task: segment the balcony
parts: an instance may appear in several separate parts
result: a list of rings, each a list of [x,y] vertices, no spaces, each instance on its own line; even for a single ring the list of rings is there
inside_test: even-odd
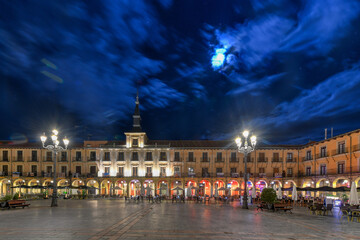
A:
[[[260,159],[260,156],[257,160],[257,162],[261,163],[262,162],[267,162],[268,160],[268,158],[266,157],[261,157]]]
[[[207,178],[211,177],[210,176],[210,173],[206,172],[204,172],[203,174],[202,172],[202,177]]]
[[[117,175],[115,176],[120,177],[124,177],[124,174],[122,173],[117,173]]]
[[[230,158],[229,161],[232,162],[239,162],[239,158]]]
[[[202,162],[210,162],[210,158],[208,157],[201,157],[200,160]]]
[[[360,145],[354,145],[353,144],[352,149],[353,152],[360,151]]]
[[[73,157],[72,160],[74,162],[79,162],[83,161],[83,157]]]
[[[131,161],[139,161],[139,158],[132,158]],[[109,160],[110,162],[110,159]]]
[[[27,162],[38,162],[38,158],[36,157],[28,157],[27,160]]]
[[[283,174],[281,173],[273,173],[273,177],[278,178],[282,178],[283,176]]]
[[[308,157],[303,157],[302,160],[305,161],[309,161],[313,160],[313,156],[306,156]]]
[[[216,157],[215,160],[215,162],[219,163],[220,162],[224,162],[224,158],[220,158]]]
[[[248,164],[249,162],[253,162],[254,159],[249,157],[247,159]],[[245,163],[245,158],[243,158],[243,162]]]
[[[7,158],[1,158],[0,161],[3,162],[9,162],[9,159]]]
[[[59,159],[59,162],[68,162],[68,160],[65,156],[65,158],[63,157]]]
[[[167,177],[166,174],[167,173],[160,173],[160,177]]]
[[[349,153],[348,152],[348,147],[344,147],[346,148],[339,148],[337,149],[332,151],[332,156],[343,154]]]
[[[160,158],[159,161],[167,161],[167,158]]]
[[[181,177],[181,173],[179,172],[174,172],[174,177]]]
[[[8,172],[7,171],[3,172],[5,171],[1,171],[0,174],[0,176],[8,176]]]
[[[293,177],[293,174],[286,174],[286,177],[291,178],[289,177]]]
[[[231,173],[231,177],[234,178],[239,178],[240,176],[240,174],[238,173]]]
[[[96,157],[89,157],[88,156],[87,161],[93,162],[94,161],[96,161]]]
[[[196,177],[196,173],[190,172],[188,173],[188,177]]]
[[[217,175],[215,176],[220,177],[224,177],[225,175],[225,174],[221,172],[220,174],[219,172],[215,174]]]
[[[153,161],[153,160],[152,156],[151,158],[145,158],[145,161]]]
[[[273,164],[275,162],[282,162],[282,158],[276,157],[274,158],[273,156],[272,160]]]
[[[92,178],[97,177],[97,174],[95,173],[88,173],[87,176],[88,178]]]
[[[12,175],[12,177],[18,177],[23,176],[23,173],[21,172],[13,172]]]
[[[24,158],[22,157],[13,157],[13,161],[18,162],[24,162]]]
[[[288,163],[296,163],[297,159],[298,158],[287,158],[286,161]]]
[[[177,162],[182,162],[182,158],[174,158],[174,160],[172,161]]]
[[[147,173],[146,172],[145,177],[152,177],[152,173]]]
[[[196,158],[187,158],[187,162],[196,162]]]
[[[260,178],[266,178],[267,174],[265,173],[260,173],[258,174]]]
[[[52,160],[53,162],[52,157],[43,157],[43,162],[52,162]]]

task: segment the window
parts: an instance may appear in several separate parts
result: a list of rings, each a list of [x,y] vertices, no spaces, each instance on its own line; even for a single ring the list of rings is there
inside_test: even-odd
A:
[[[138,145],[138,139],[133,139],[132,144],[133,147],[137,147]]]
[[[160,152],[160,161],[167,161],[167,159],[166,152]]]
[[[37,151],[32,151],[31,156],[31,161],[37,161]]]
[[[109,176],[110,172],[110,167],[105,167],[105,176]]]
[[[207,162],[208,160],[208,152],[203,152],[202,155],[202,160],[203,162]]]
[[[31,173],[37,173],[37,165],[32,165],[31,168]]]
[[[138,174],[138,167],[133,167],[132,170],[132,176],[137,176]]]
[[[17,151],[17,161],[23,161],[23,151]]]
[[[306,160],[312,160],[311,151],[312,150],[308,150],[306,153]]]
[[[306,167],[306,176],[311,176],[311,167]]]
[[[320,157],[326,157],[327,156],[326,151],[326,146],[322,147],[320,149]]]
[[[125,160],[124,153],[125,152],[119,152],[118,155],[118,161],[124,161]]]
[[[182,161],[180,159],[180,152],[175,152],[174,159],[174,161],[178,162]]]
[[[48,173],[52,173],[52,166],[47,166],[46,169],[47,174]]]
[[[338,154],[341,154],[346,152],[345,149],[345,141],[342,141],[338,143]]]
[[[202,168],[202,176],[205,177],[209,177],[208,168]]]
[[[320,175],[326,175],[326,165],[325,164],[321,164],[320,167]]]
[[[259,168],[259,173],[265,173],[265,168]]]
[[[23,171],[23,166],[21,165],[17,165],[17,172],[22,173]]]
[[[293,160],[293,153],[287,153],[287,160],[288,162],[292,162]]]
[[[3,153],[2,157],[3,162],[4,161],[8,161],[8,151],[3,151],[2,155]]]
[[[291,168],[287,168],[287,177],[292,177],[293,171],[293,169]]]
[[[236,162],[237,161],[236,156],[236,152],[231,152],[230,159],[231,162]]]
[[[222,152],[217,152],[216,161],[218,162],[222,162],[223,161],[222,156]]]
[[[230,171],[232,173],[236,173],[237,171],[236,170],[238,169],[234,168],[231,168]]]
[[[216,173],[222,173],[222,168],[216,168]]]
[[[194,162],[194,153],[193,152],[189,152],[188,155],[188,161],[190,162]]]
[[[273,162],[279,162],[280,161],[279,157],[279,153],[273,153]]]
[[[81,152],[80,151],[76,151],[76,161],[82,161]]]
[[[66,174],[67,170],[67,167],[65,166],[61,166],[61,173],[62,173]]]
[[[145,161],[152,161],[152,152],[146,152],[146,154]]]
[[[147,168],[146,166],[146,175],[147,177],[151,177],[152,175],[152,167],[148,166]]]
[[[76,172],[77,174],[81,174],[81,166],[76,166]]]
[[[61,161],[67,161],[67,152],[61,152]]]
[[[160,167],[160,176],[162,177],[166,177],[166,167]]]
[[[138,156],[138,152],[132,152],[132,161],[138,161],[139,160]]]
[[[46,161],[52,161],[52,152],[46,152]]]
[[[259,155],[258,162],[265,162],[265,153],[259,153]]]
[[[4,174],[5,174],[6,177],[8,174],[8,165],[3,165],[2,169]]]
[[[118,170],[118,176],[122,177],[123,175],[124,177],[124,167],[119,167]]]
[[[95,175],[96,175],[96,171],[97,173],[96,169],[97,170],[96,167],[97,166],[90,166],[90,174]]]
[[[180,166],[175,166],[174,169],[174,176],[176,177],[180,177],[181,175],[181,173]]]
[[[91,151],[90,154],[90,161],[96,161],[96,152],[95,151]]]
[[[104,160],[106,161],[110,161],[110,152],[105,152],[104,155]]]
[[[338,174],[343,174],[345,170],[345,163],[343,162],[339,162],[338,165]]]

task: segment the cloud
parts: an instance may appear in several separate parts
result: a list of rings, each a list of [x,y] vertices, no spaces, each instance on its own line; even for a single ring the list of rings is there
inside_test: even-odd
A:
[[[297,122],[297,123],[309,121],[318,118],[322,118],[342,115],[359,112],[360,100],[359,96],[360,92],[360,68],[358,64],[351,69],[335,74],[319,84],[312,89],[302,91],[302,93],[291,102],[284,102],[276,107],[270,116],[258,118],[258,119],[254,121],[262,125],[270,125],[278,127],[283,125],[286,126]]]
[[[158,79],[149,79],[146,85],[140,87],[140,94],[144,102],[144,109],[159,108],[164,108],[169,106],[177,102],[182,102],[186,100],[186,95],[169,86],[160,80]]]

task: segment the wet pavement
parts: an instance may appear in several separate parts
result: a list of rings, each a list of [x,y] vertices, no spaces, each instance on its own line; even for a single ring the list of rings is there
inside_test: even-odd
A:
[[[348,223],[346,218],[340,219],[336,211],[333,216],[319,216],[313,215],[304,208],[297,207],[293,210],[293,214],[276,212],[258,211],[253,208],[246,210],[241,209],[238,203],[227,205],[219,204],[173,203],[126,203],[122,200],[60,200],[58,208],[50,208],[50,200],[30,201],[30,208],[0,211],[0,239],[138,239],[360,239],[360,223],[354,222]]]

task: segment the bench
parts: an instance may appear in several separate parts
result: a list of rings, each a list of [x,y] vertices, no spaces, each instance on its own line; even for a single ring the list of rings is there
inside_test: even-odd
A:
[[[26,203],[26,201],[24,200],[11,200],[7,202],[8,208],[8,209],[12,208],[21,207],[24,209],[25,207],[29,207],[30,204]]]
[[[275,203],[274,205],[274,209],[275,211],[279,211],[280,210],[285,212],[290,211],[288,212],[292,213],[292,208],[293,210],[292,206],[286,203]]]

